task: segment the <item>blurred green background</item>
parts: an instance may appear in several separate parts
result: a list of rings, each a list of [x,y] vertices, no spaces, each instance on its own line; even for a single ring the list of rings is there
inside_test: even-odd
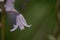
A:
[[[26,28],[25,26],[25,29],[21,31],[20,29],[19,31],[19,27],[16,31],[12,32],[8,31],[12,28],[9,28],[13,26],[9,26],[11,25],[7,23],[7,19],[6,22],[6,30],[5,35],[6,33],[5,38],[5,40],[49,40],[48,37],[49,34],[54,34],[54,32],[53,32],[55,27],[56,27],[57,22],[56,19],[55,14],[55,10],[56,0],[16,0],[15,4],[15,8],[20,11],[21,11],[21,12],[24,16],[27,22],[32,25],[30,28]]]

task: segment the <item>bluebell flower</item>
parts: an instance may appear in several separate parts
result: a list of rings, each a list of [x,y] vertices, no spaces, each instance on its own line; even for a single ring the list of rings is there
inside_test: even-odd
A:
[[[11,32],[16,30],[18,28],[21,30],[25,29],[24,28],[24,26],[29,27],[32,25],[28,25],[25,19],[22,14],[21,14],[14,8],[14,4],[15,0],[7,0],[5,5],[4,6],[6,10],[7,15],[8,14],[12,14],[10,15],[11,19],[11,20],[15,21],[13,23],[13,28],[10,30]]]

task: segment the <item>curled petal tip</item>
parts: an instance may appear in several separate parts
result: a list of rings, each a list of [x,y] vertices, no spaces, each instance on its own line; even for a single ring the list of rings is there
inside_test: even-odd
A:
[[[24,25],[27,27],[31,27],[33,25]]]
[[[10,30],[10,32],[15,31],[18,27],[19,26],[13,25],[14,28]]]
[[[31,27],[33,25],[29,25],[26,27]]]

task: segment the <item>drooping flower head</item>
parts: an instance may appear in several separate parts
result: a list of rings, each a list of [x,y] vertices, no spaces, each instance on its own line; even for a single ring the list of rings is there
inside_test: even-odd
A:
[[[14,8],[14,4],[15,0],[7,0],[5,6],[4,6],[6,10],[7,15],[8,14],[11,14],[11,17],[14,22],[16,22],[16,24],[13,24],[13,29],[9,30],[11,31],[15,31],[19,26],[20,31],[21,30],[25,29],[24,28],[24,26],[29,27],[32,25],[28,25],[25,19],[22,14],[21,14]],[[12,16],[12,14],[13,14],[13,15]],[[14,14],[15,14],[15,15],[14,16]]]

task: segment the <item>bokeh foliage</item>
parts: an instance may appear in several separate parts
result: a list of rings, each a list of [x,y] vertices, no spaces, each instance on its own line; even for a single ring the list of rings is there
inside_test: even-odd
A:
[[[30,23],[32,26],[30,28],[26,28],[23,30],[22,31],[18,29],[16,31],[12,32],[8,31],[10,30],[12,26],[10,25],[8,21],[9,21],[6,17],[6,33],[5,37],[6,35],[5,40],[48,40],[48,36],[49,34],[53,34],[53,31],[57,23],[55,14],[55,10],[56,0],[16,0],[15,4],[15,8],[20,11],[21,11],[21,12],[24,16],[28,23]]]

